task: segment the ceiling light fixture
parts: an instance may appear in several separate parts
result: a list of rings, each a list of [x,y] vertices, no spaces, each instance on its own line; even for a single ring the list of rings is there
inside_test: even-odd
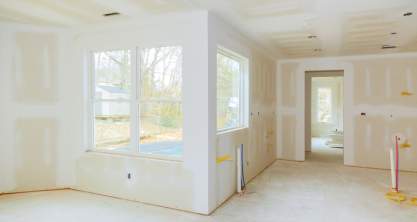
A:
[[[409,16],[413,15],[413,12],[407,12],[402,15],[404,16]]]
[[[397,46],[391,45],[384,45],[380,48],[383,49],[392,49],[397,48]]]
[[[106,13],[102,15],[105,17],[120,15],[120,13],[118,12],[109,12],[111,13]]]

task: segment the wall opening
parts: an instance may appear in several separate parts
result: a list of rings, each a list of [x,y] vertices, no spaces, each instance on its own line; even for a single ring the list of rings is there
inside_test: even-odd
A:
[[[306,161],[312,161],[329,162],[343,164],[344,142],[344,126],[343,122],[344,96],[344,72],[338,70],[334,71],[309,71],[305,72],[305,129],[305,143]]]

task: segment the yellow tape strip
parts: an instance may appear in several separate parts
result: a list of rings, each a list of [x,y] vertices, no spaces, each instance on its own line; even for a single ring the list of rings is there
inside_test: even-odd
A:
[[[232,159],[230,155],[223,155],[225,156],[221,156],[217,157],[216,162],[217,163],[221,163],[225,161],[231,161]]]
[[[393,192],[389,192],[385,194],[385,198],[390,200],[398,202],[398,203],[406,200],[406,196],[403,194],[399,192],[395,192],[391,191]]]
[[[409,203],[412,205],[413,205],[417,206],[417,197],[414,197],[413,199],[412,197]]]
[[[408,143],[408,141],[404,141],[406,142],[402,144],[399,146],[402,148],[411,148],[411,144]]]
[[[407,91],[404,91],[400,93],[402,94],[400,95],[405,96],[410,96],[414,94]]]

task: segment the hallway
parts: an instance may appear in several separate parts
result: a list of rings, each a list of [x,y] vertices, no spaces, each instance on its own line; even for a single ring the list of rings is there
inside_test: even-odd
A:
[[[326,145],[326,140],[321,138],[312,138],[312,147],[311,152],[306,152],[306,156],[305,157],[306,161],[312,162],[323,163],[331,163],[339,165],[343,165],[343,151],[345,151],[341,148],[331,148]]]

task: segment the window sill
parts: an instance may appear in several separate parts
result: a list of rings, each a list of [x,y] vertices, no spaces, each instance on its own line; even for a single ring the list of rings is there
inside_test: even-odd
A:
[[[125,151],[107,150],[90,149],[85,152],[90,153],[92,153],[105,154],[117,156],[138,158],[156,160],[169,161],[178,162],[183,162],[183,160],[182,156],[172,156],[155,154],[137,153],[136,153],[129,151]]]
[[[222,130],[217,132],[217,135],[221,135],[233,133],[235,132],[245,130],[250,128],[246,126],[244,127],[243,127],[228,129]]]

